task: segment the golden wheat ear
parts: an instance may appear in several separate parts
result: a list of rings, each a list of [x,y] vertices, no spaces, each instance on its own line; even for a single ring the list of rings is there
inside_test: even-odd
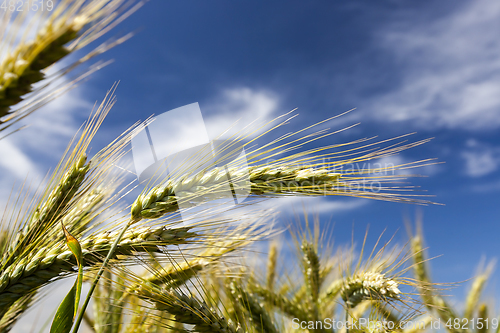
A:
[[[55,64],[68,55],[96,40],[137,9],[141,2],[121,0],[90,0],[86,1],[68,0],[52,1],[54,7],[48,12],[39,10],[33,15],[28,15],[28,11],[15,12],[5,11],[0,11],[0,43],[2,52],[0,54],[0,131],[6,128],[69,88],[74,82],[67,85],[52,93],[48,91],[48,86],[56,86],[49,83],[35,90],[32,85],[44,79],[46,69]],[[58,76],[63,75],[76,66],[120,43],[127,39],[129,35],[112,42],[105,43],[77,60],[72,60],[65,70],[61,71],[55,75],[54,79]],[[14,110],[11,108],[23,100],[28,93],[32,93],[21,107]],[[95,71],[95,67],[88,72]]]
[[[216,161],[211,161],[206,147],[199,150],[196,158],[192,158],[166,174],[159,167],[157,175],[149,180],[148,185],[131,206],[131,216],[134,221],[145,219],[155,219],[211,201],[233,200],[232,193],[244,193],[249,199],[291,196],[344,196],[427,205],[434,203],[425,199],[426,195],[413,194],[415,187],[402,182],[406,179],[417,175],[402,175],[395,172],[436,163],[431,159],[396,165],[365,168],[365,162],[393,156],[404,150],[415,147],[429,141],[425,140],[409,143],[404,140],[398,142],[403,136],[377,142],[367,142],[372,139],[362,139],[346,143],[329,145],[300,152],[305,145],[336,133],[328,133],[325,129],[306,135],[302,131],[321,125],[321,122],[291,134],[285,135],[256,148],[251,145],[255,138],[243,143],[243,139],[248,139],[243,132],[235,141],[248,148],[245,158],[238,157],[228,165],[220,166],[223,157]],[[224,147],[230,156],[233,143],[228,140]],[[264,134],[269,134],[287,122],[282,122]],[[352,169],[352,165],[364,163],[362,169]],[[279,122],[280,116],[272,121]],[[206,167],[200,171],[200,165]]]

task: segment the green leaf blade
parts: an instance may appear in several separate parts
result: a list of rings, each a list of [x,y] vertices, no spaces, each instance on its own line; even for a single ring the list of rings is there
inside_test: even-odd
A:
[[[74,255],[76,259],[78,267],[78,274],[77,279],[69,292],[61,303],[56,313],[50,329],[50,333],[69,333],[73,325],[74,319],[77,313],[79,303],[81,294],[83,279],[83,256],[81,246],[76,238],[71,235],[61,222],[62,228],[66,238],[66,244]]]
[[[78,279],[74,284],[70,291],[61,303],[56,313],[53,321],[51,326],[50,333],[69,333],[73,324],[75,312],[75,302],[77,290],[76,285],[77,287]]]

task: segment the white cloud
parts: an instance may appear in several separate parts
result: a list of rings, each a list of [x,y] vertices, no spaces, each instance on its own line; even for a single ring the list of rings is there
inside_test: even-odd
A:
[[[277,198],[266,200],[257,204],[264,209],[273,209],[281,213],[289,213],[293,214],[297,213],[301,214],[305,208],[307,211],[321,214],[348,211],[353,210],[368,204],[369,200],[356,198],[352,199],[342,199],[332,200],[325,197],[311,197],[289,196],[291,197]]]
[[[500,166],[500,147],[491,147],[485,144],[484,144],[472,139],[467,141],[466,148],[461,155],[465,162],[465,172],[468,176],[475,177],[483,176],[491,173],[497,170]]]
[[[392,26],[381,32],[379,42],[396,56],[397,60],[404,64],[402,81],[399,88],[379,98],[373,103],[378,111],[375,116],[385,121],[411,121],[417,126],[427,128],[462,128],[471,130],[499,128],[500,124],[500,41],[497,36],[500,29],[500,1],[478,0],[468,2],[446,16],[430,22],[426,21],[422,23]]]
[[[274,118],[279,106],[280,99],[274,92],[266,90],[258,90],[244,87],[223,90],[217,98],[206,105],[201,105],[202,111],[210,115],[204,118],[208,133],[210,138],[218,138],[223,132],[229,131],[222,136],[228,138],[231,134],[248,131],[247,126],[266,123]]]

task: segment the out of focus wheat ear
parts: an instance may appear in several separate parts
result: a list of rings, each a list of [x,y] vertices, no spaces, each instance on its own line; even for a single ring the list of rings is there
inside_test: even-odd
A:
[[[53,75],[46,76],[47,69],[68,55],[86,46],[105,34],[141,6],[142,1],[108,0],[55,0],[50,11],[48,7],[34,11],[0,11],[0,132],[69,89],[77,82],[103,65],[93,66],[83,74],[67,83],[61,83],[56,80],[80,64],[118,44],[129,38],[130,34],[118,39],[104,43],[80,57],[72,59]],[[32,85],[44,79],[49,80],[36,88]]]

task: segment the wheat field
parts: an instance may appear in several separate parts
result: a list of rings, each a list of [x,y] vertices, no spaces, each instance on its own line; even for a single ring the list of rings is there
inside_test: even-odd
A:
[[[149,123],[150,119],[133,125],[101,149],[95,150],[94,139],[109,113],[119,111],[115,104],[120,92],[115,83],[88,112],[88,117],[68,144],[64,154],[40,185],[25,184],[13,191],[2,211],[0,229],[0,332],[21,332],[28,326],[32,331],[116,333],[123,332],[397,332],[412,333],[443,330],[462,333],[470,329],[478,333],[500,332],[497,313],[482,295],[493,266],[487,265],[474,277],[462,309],[448,302],[455,283],[434,283],[429,272],[433,262],[427,253],[420,221],[409,223],[407,242],[400,242],[394,237],[367,232],[362,244],[332,245],[334,234],[314,212],[302,208],[288,229],[274,223],[281,211],[263,208],[259,204],[294,197],[320,197],[386,201],[416,205],[435,205],[432,196],[415,190],[418,179],[413,169],[437,163],[431,157],[388,167],[353,170],[342,166],[379,160],[422,145],[432,145],[428,139],[414,141],[407,135],[386,139],[363,138],[345,143],[320,123],[303,126],[300,130],[287,131],[288,123],[302,119],[292,111],[267,122],[250,124],[220,145],[228,156],[242,146],[246,157],[225,168],[220,160],[210,160],[201,148],[196,159],[185,161],[172,172],[160,170],[148,182],[128,181],[130,174],[120,166],[130,162],[131,143]],[[91,59],[128,40],[132,34],[106,39],[112,29],[144,5],[141,1],[109,0],[55,0],[51,12],[0,11],[0,138],[23,135],[17,124],[28,121],[39,108],[52,103],[104,65],[88,65]],[[43,303],[51,317],[29,322],[29,310]],[[58,304],[44,303],[53,291],[67,297]],[[234,205],[234,194],[247,191],[246,200]],[[64,61],[64,69],[48,74]],[[96,40],[103,44],[89,50]],[[61,86],[57,81],[69,77]]]

